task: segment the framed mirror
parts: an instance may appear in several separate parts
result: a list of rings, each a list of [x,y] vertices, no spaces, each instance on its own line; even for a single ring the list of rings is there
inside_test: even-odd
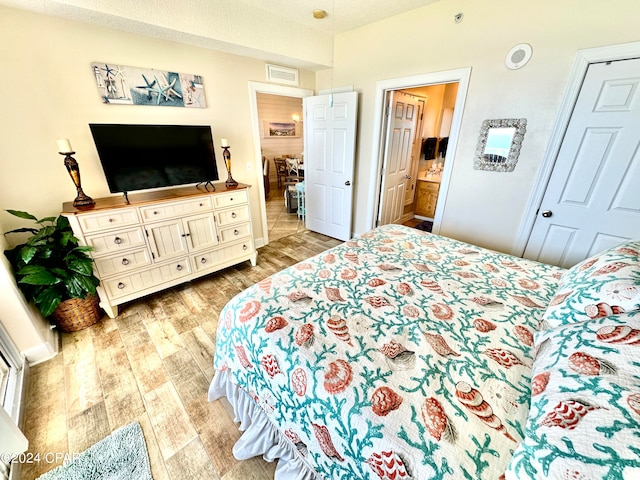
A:
[[[474,169],[503,172],[510,172],[514,170],[518,159],[522,143],[526,129],[526,119],[494,119],[486,120],[482,123],[474,161]]]

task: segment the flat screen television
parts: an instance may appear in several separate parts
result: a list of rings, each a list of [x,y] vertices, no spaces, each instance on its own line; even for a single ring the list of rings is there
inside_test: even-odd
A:
[[[99,124],[89,124],[90,128],[111,193],[117,193],[214,181],[219,180],[210,126],[180,125]]]

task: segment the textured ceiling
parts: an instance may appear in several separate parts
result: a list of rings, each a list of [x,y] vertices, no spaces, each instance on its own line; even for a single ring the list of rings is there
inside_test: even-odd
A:
[[[233,0],[253,7],[256,11],[267,9],[274,13],[287,19],[328,33],[340,33],[410,10],[434,3],[439,0]],[[316,9],[327,11],[327,16],[321,20],[314,19],[312,12]]]
[[[177,0],[70,0],[0,0],[0,4],[21,9],[134,33],[250,57],[299,68],[318,70],[329,67],[332,61],[333,35],[340,33],[442,0]],[[312,16],[315,9],[326,10],[327,16],[319,21]]]

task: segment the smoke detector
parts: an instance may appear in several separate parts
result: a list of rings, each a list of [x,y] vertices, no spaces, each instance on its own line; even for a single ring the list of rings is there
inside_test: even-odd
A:
[[[529,44],[523,43],[515,46],[508,52],[505,58],[505,63],[508,68],[514,70],[521,68],[529,61],[532,55],[532,48]]]

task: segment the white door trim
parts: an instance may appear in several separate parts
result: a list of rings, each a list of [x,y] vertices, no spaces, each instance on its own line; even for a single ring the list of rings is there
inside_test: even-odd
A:
[[[379,209],[381,178],[380,173],[383,165],[384,141],[382,133],[384,129],[384,114],[386,91],[447,83],[459,82],[458,90],[447,150],[447,160],[444,167],[435,215],[434,216],[433,233],[439,233],[442,218],[445,206],[449,182],[454,162],[457,143],[471,72],[471,67],[460,69],[431,73],[378,81],[376,85],[376,97],[374,107],[375,116],[374,123],[372,157],[372,164],[370,184],[375,186],[370,193],[368,201],[366,224],[367,229],[374,228],[378,215]]]
[[[640,57],[640,42],[634,42],[625,44],[581,50],[576,53],[576,58],[569,76],[568,84],[552,129],[549,141],[535,182],[524,213],[511,253],[512,255],[521,257],[524,253],[536,219],[536,213],[541,204],[559,151],[588,68],[589,64],[609,61],[622,60]]]
[[[313,90],[249,81],[249,93],[250,111],[254,151],[254,170],[256,174],[259,202],[259,206],[261,214],[263,238],[255,238],[255,245],[257,249],[269,243],[264,184],[262,180],[262,161],[260,127],[258,114],[257,97],[257,93],[262,93],[283,96],[303,98],[314,95]]]

